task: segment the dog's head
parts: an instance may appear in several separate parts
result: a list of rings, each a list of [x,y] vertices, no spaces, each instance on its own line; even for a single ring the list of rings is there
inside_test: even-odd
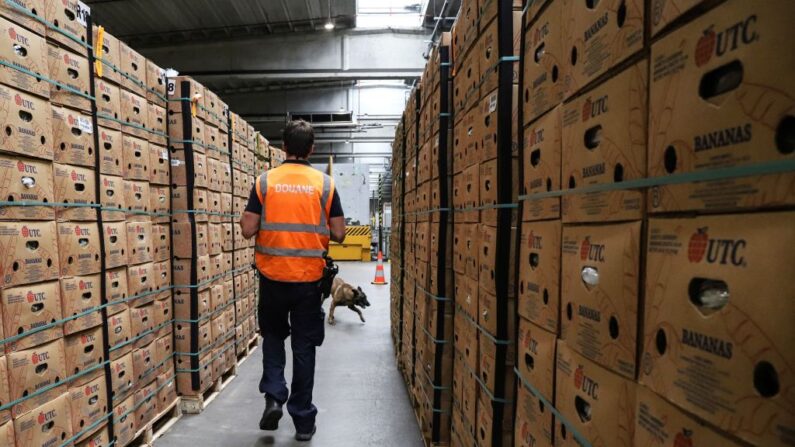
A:
[[[365,293],[362,291],[361,287],[357,287],[357,288],[353,290],[354,300],[354,304],[362,308],[370,307],[370,304]]]

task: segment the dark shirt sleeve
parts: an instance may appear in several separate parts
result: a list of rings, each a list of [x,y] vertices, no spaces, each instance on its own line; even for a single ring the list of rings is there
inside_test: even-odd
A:
[[[247,212],[258,214],[258,215],[262,213],[262,205],[256,192],[256,184],[251,190],[251,192],[245,210]]]
[[[334,193],[332,197],[332,201],[329,216],[331,218],[340,217],[344,217],[343,208],[342,210],[341,201],[338,192],[335,187]]]

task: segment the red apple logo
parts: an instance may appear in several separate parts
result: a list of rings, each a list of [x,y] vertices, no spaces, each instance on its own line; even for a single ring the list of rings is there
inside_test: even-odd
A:
[[[534,239],[534,234],[532,230],[531,230],[528,236],[528,248],[532,248]]]
[[[698,67],[702,66],[709,62],[715,50],[717,38],[716,34],[711,25],[710,27],[705,30],[703,35],[699,40],[696,47],[695,56],[695,60]]]
[[[674,447],[693,447],[693,442],[692,437],[693,431],[686,428],[683,428],[682,432],[677,433],[674,442]]]
[[[33,295],[32,291],[29,291],[27,295],[27,299],[28,303],[33,303],[35,298],[34,293]]]
[[[584,376],[584,372],[582,364],[581,366],[580,364],[576,370],[575,369],[574,379],[574,383],[576,388],[579,389],[581,388]]]
[[[71,173],[71,178],[73,182],[76,181],[77,181],[77,175],[76,171],[73,170]]]
[[[21,106],[23,101],[21,96],[18,94],[16,95],[15,96],[15,102],[17,106]]]
[[[21,230],[21,233],[23,237],[28,237],[29,235],[29,230],[27,226],[23,226]]]
[[[31,356],[31,360],[33,365],[34,365],[38,364],[39,360],[39,356],[34,352]]]
[[[90,386],[86,386],[84,391],[86,396],[90,396],[91,394],[91,388]]]
[[[70,59],[68,54],[64,54],[63,58],[65,63],[68,65],[70,61]]]
[[[582,121],[584,122],[588,120],[590,118],[592,106],[592,102],[590,98],[587,98],[583,106],[582,113]]]
[[[107,187],[109,184],[108,180],[109,179],[105,178],[103,180],[104,187],[105,186]]]
[[[79,288],[80,290],[84,290],[85,288],[85,282],[82,280],[80,280],[79,283]]]
[[[17,33],[16,32],[14,28],[9,28],[8,33],[11,40],[16,40]]]
[[[23,162],[19,161],[18,160],[17,167],[19,172],[24,172],[25,168],[25,164]]]
[[[695,263],[700,262],[703,258],[707,248],[709,237],[707,233],[707,227],[702,227],[697,230],[697,232],[692,235],[689,241],[688,250],[688,258],[691,263]]]
[[[46,418],[43,412],[40,412],[37,419],[39,424],[42,425],[46,420]]]
[[[585,261],[587,258],[590,251],[591,244],[590,241],[590,237],[588,236],[582,241],[580,252],[581,260]]]
[[[69,125],[72,126],[74,125],[74,117],[70,114],[67,119]]]
[[[80,236],[81,235],[81,231],[79,226],[75,226],[74,231],[76,236]]]

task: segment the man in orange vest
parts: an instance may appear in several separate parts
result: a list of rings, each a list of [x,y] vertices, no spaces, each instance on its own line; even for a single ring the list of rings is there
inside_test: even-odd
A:
[[[312,403],[316,349],[324,340],[324,320],[320,284],[326,264],[324,257],[328,250],[329,241],[342,242],[345,237],[345,223],[340,200],[331,177],[313,168],[307,160],[314,148],[314,131],[306,121],[298,120],[289,122],[283,132],[283,145],[288,157],[283,165],[262,174],[257,180],[240,223],[244,238],[256,237],[256,265],[260,273],[260,293],[258,313],[263,353],[263,374],[259,387],[266,399],[266,405],[260,424],[261,430],[276,430],[283,413],[282,407],[285,403],[296,428],[296,440],[309,441],[315,433],[317,408]],[[292,393],[288,390],[284,376],[286,360],[284,342],[288,335],[292,337],[293,366]]]

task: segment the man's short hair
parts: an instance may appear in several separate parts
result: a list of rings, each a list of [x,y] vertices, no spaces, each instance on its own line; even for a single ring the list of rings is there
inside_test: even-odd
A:
[[[288,122],[283,131],[283,140],[284,150],[289,154],[301,158],[307,158],[312,150],[314,143],[314,132],[312,127],[308,122],[299,119]]]

